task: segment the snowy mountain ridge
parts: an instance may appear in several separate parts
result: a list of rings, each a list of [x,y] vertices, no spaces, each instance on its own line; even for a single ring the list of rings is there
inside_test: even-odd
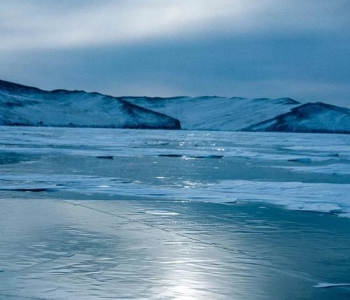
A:
[[[180,122],[173,118],[147,109],[117,98],[97,93],[87,93],[83,91],[70,91],[62,90],[46,91],[31,87],[16,84],[4,81],[0,81],[0,125],[21,126],[42,126],[65,127],[138,128],[161,129],[180,129]]]
[[[58,90],[48,91],[0,80],[0,125],[80,127],[137,128],[164,129],[211,130],[238,131],[271,131],[294,132],[345,133],[350,133],[350,110],[321,102],[304,104],[289,98],[279,98],[275,99],[263,98],[257,98],[253,99],[236,97],[231,98],[214,96],[194,97],[173,97],[169,98],[153,97],[114,97],[93,92]]]
[[[339,107],[328,104],[318,102],[316,103],[308,103],[292,108],[291,111],[276,117],[248,127],[243,129],[246,131],[281,131],[294,132],[329,133],[335,132],[338,133],[350,133],[350,109]]]
[[[290,111],[290,109],[301,104],[297,101],[287,98],[274,99],[262,98],[253,99],[236,97],[232,98],[220,97],[205,97],[158,98],[141,98],[123,97],[127,101],[167,115],[172,116],[180,120],[183,129],[204,130],[219,130],[236,131],[266,120]]]

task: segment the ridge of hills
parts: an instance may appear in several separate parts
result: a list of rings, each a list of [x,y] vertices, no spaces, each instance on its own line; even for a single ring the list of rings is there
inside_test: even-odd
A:
[[[0,125],[17,126],[42,126],[75,127],[128,128],[207,130],[246,131],[308,132],[313,133],[350,133],[350,113],[349,109],[320,102],[303,104],[290,98],[279,98],[275,99],[263,98],[218,97],[214,96],[190,97],[185,96],[164,98],[158,97],[113,97],[95,92],[91,93],[76,90],[72,91],[60,89],[49,91],[5,81],[0,80]]]

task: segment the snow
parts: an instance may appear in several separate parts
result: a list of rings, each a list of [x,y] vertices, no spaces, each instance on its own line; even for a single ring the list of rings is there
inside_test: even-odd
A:
[[[326,288],[343,287],[350,286],[350,283],[320,283],[314,286],[317,288]]]
[[[228,180],[211,183],[185,180],[166,185],[157,185],[136,181],[126,182],[121,178],[115,178],[75,175],[59,175],[51,174],[48,179],[46,175],[33,174],[29,175],[0,175],[1,191],[56,192],[71,192],[89,195],[100,194],[114,195],[152,199],[152,198],[169,199],[176,201],[193,201],[222,203],[245,202],[262,202],[280,205],[292,210],[309,211],[325,213],[350,213],[350,184],[305,183],[299,182],[281,182],[233,180]]]
[[[350,109],[343,108],[323,103],[312,103],[302,104],[294,100],[288,98],[270,99],[266,98],[254,99],[243,98],[207,97],[201,97],[193,98],[189,97],[169,98],[148,98],[126,97],[127,101],[176,118],[180,120],[183,129],[198,130],[263,131],[304,132],[335,133],[350,133]]]
[[[272,99],[261,98],[261,99],[213,97],[197,97],[193,98],[189,97],[169,98],[149,98],[123,97],[127,101],[136,104],[161,113],[171,116],[180,120],[183,129],[200,130],[240,130],[248,126],[290,111],[294,107],[300,103],[294,100],[288,98]]]
[[[154,98],[144,97],[112,97],[97,93],[87,93],[83,91],[76,91],[56,90],[49,92],[0,80],[0,125],[77,127],[134,128],[173,129],[231,131],[272,131],[295,132],[342,133],[350,133],[350,110],[323,103],[312,103],[302,104],[290,98],[279,98],[275,99],[263,98],[252,99],[236,97],[230,98],[213,96],[193,97]]]
[[[115,98],[96,93],[88,93],[81,91],[70,91],[58,90],[50,92],[0,81],[0,124],[5,125],[40,126],[79,127],[98,127],[121,128],[131,128],[180,129],[180,123],[176,120],[172,118],[131,104],[120,99]]]
[[[350,110],[346,108],[342,108],[335,106],[322,103],[308,103],[292,109],[292,111],[254,125],[252,125],[244,129],[248,131],[275,131],[302,132],[339,133],[350,133]]]

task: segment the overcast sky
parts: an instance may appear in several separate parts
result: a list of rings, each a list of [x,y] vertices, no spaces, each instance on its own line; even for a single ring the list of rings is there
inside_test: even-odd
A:
[[[6,80],[47,89],[75,89],[105,93],[117,96],[128,95],[167,96],[187,95],[192,96],[208,95],[254,97],[290,97],[302,102],[319,101],[350,107],[350,0],[0,0],[0,79]]]

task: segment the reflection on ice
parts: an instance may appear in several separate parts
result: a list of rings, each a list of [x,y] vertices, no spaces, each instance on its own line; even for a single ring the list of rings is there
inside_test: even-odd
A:
[[[208,279],[220,270],[220,257],[215,257],[215,252],[179,246],[176,242],[192,244],[188,239],[169,232],[165,232],[154,227],[149,227],[139,222],[131,224],[115,215],[106,215],[94,210],[87,210],[80,207],[45,201],[32,203],[32,209],[41,210],[43,215],[38,216],[36,220],[26,218],[27,233],[32,236],[30,243],[25,242],[29,237],[24,231],[21,236],[22,247],[18,247],[10,240],[6,241],[15,257],[4,257],[5,252],[1,251],[2,261],[11,262],[12,267],[23,258],[28,260],[25,266],[18,265],[17,273],[10,273],[7,266],[2,281],[7,290],[0,289],[0,296],[4,291],[9,295],[25,296],[30,295],[41,297],[45,295],[53,299],[66,299],[73,294],[85,299],[100,299],[105,295],[112,297],[121,296],[125,298],[157,298],[187,297],[201,299],[201,291],[204,292],[203,297],[213,293],[213,280]],[[122,212],[122,216],[132,219],[128,206],[123,205],[117,209]],[[56,217],[52,213],[46,216],[49,209],[56,211]],[[197,259],[197,251],[201,251],[201,259]],[[10,230],[12,223],[5,223]],[[7,217],[1,222],[10,222]],[[12,203],[8,202],[6,207],[11,207]],[[27,210],[28,205],[21,203]],[[222,291],[224,296],[228,291]],[[93,219],[93,224],[88,220]],[[206,269],[211,265],[211,270]],[[98,228],[98,234],[94,233]]]
[[[338,277],[349,265],[349,261],[339,262],[333,259],[331,265],[319,265],[319,260],[331,259],[329,250],[336,246],[348,246],[348,229],[339,227],[338,240],[330,229],[336,224],[319,228],[319,217],[310,216],[308,226],[300,222],[305,218],[274,210],[270,212],[278,217],[280,213],[284,213],[281,223],[269,217],[270,207],[261,211],[253,206],[250,214],[242,207],[205,204],[189,205],[177,202],[129,201],[51,201],[47,199],[27,201],[18,200],[1,200],[0,223],[3,232],[0,238],[0,259],[2,263],[0,299],[76,299],[130,298],[135,299],[231,299],[232,295],[240,299],[296,299],[308,292],[316,299],[347,299],[348,292],[341,289],[332,291],[330,298],[320,290],[312,288],[324,277],[336,283],[346,278],[346,273]],[[348,252],[339,247],[339,257]],[[302,240],[305,247],[296,247]],[[157,213],[175,212],[163,216]],[[341,219],[335,218],[326,223]]]

